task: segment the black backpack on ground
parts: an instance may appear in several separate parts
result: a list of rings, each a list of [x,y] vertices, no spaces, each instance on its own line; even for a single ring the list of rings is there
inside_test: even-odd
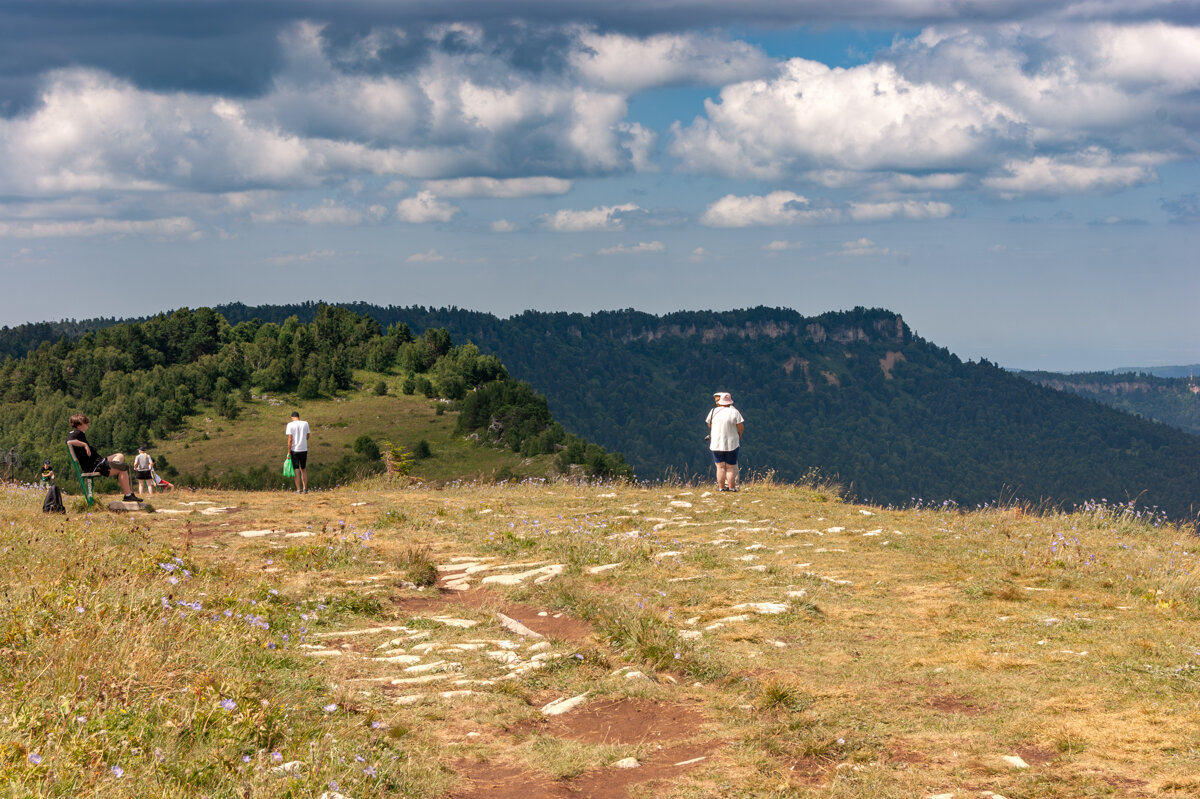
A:
[[[43,511],[47,513],[65,513],[66,511],[63,501],[61,489],[56,486],[50,486],[47,491],[43,506]]]

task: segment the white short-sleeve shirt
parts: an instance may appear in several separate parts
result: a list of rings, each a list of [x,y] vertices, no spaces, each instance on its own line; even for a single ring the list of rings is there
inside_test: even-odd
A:
[[[706,420],[711,425],[710,442],[710,451],[726,452],[736,450],[740,445],[740,437],[736,425],[744,423],[744,419],[738,410],[732,406],[719,406],[710,411]]]
[[[301,420],[294,420],[289,422],[286,428],[286,434],[292,438],[291,451],[298,452],[307,452],[307,442],[310,430],[308,422]]]

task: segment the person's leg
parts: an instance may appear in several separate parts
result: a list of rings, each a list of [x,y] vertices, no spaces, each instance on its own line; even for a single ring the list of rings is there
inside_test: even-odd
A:
[[[738,466],[735,464],[726,464],[726,479],[728,490],[736,490],[737,488]]]
[[[298,494],[301,490],[301,476],[304,469],[296,467],[295,459],[293,457],[293,465],[295,489]]]
[[[307,491],[307,471],[306,466],[299,470],[299,475],[302,486],[302,491],[306,493]]]

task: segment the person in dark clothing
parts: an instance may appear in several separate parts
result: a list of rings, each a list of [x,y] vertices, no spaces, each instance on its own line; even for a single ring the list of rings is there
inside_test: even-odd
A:
[[[72,450],[84,473],[94,472],[107,477],[114,473],[124,492],[123,500],[127,502],[140,502],[143,500],[133,493],[128,464],[124,460],[123,454],[118,453],[111,456],[101,456],[87,441],[86,432],[90,425],[90,418],[83,414],[76,414],[70,417],[71,432],[67,438],[67,444]]]

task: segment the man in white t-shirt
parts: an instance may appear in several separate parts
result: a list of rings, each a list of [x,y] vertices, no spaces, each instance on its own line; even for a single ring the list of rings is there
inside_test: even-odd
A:
[[[715,406],[708,414],[706,422],[711,431],[709,438],[716,469],[716,478],[719,491],[737,491],[737,480],[738,470],[737,461],[741,437],[744,432],[744,419],[740,413],[733,405],[733,401],[729,392],[718,392],[713,394]]]
[[[307,422],[301,420],[299,412],[292,412],[291,420],[286,427],[288,442],[288,455],[292,462],[297,493],[307,493],[307,457],[310,434],[310,428]]]

